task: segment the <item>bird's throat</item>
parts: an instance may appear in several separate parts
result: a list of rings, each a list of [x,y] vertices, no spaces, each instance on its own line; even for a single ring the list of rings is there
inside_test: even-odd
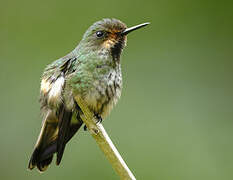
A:
[[[111,55],[114,61],[120,61],[120,57],[123,49],[124,47],[124,41],[119,41],[112,47],[111,48]]]

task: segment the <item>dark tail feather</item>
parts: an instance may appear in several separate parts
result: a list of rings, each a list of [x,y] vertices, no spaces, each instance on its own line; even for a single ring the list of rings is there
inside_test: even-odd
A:
[[[32,170],[36,165],[38,169],[38,170],[42,172],[46,170],[49,165],[52,161],[53,157],[53,155],[56,151],[56,147],[57,147],[56,143],[49,145],[44,151],[42,151],[38,148],[35,148],[34,152],[33,153],[29,162],[28,168]]]
[[[62,124],[54,126],[56,125],[54,124],[56,123],[46,123],[50,121],[45,121],[41,131],[41,136],[40,134],[38,142],[36,145],[33,153],[29,162],[28,168],[32,170],[36,165],[37,167],[41,172],[46,170],[49,165],[52,161],[54,152],[55,153],[57,153],[57,162],[58,166],[61,161],[65,146],[68,141],[69,141],[82,125],[82,121],[78,114],[76,123],[72,122],[72,123],[67,119],[71,119],[70,114],[66,112],[65,111],[62,119],[69,121],[67,122],[62,122],[64,121],[58,122]],[[59,134],[56,133],[58,132],[57,128],[59,128]]]
[[[53,156],[53,155],[56,151],[56,146],[57,132],[58,128],[57,130],[58,119],[57,119],[55,114],[51,111],[48,111],[43,122],[43,124],[33,153],[29,162],[28,168],[31,169],[32,169],[36,166],[41,171],[45,171],[50,163],[51,163]]]
[[[28,167],[31,171],[34,167],[35,167],[37,163],[37,159],[38,149],[36,148],[33,153],[30,159]]]
[[[52,156],[44,160],[39,162],[38,164],[37,162],[37,167],[41,172],[46,170],[49,165],[50,164],[51,164],[53,158],[53,154]]]

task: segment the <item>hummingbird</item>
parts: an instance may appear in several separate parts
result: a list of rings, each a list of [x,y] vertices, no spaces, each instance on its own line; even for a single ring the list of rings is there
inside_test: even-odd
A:
[[[127,34],[149,24],[145,23],[128,28],[121,20],[107,18],[96,22],[91,26],[87,30],[84,34],[82,39],[76,48],[67,55],[53,62],[46,67],[42,75],[40,93],[40,109],[43,120],[41,130],[29,162],[28,168],[32,170],[36,166],[40,172],[45,171],[52,161],[54,153],[56,156],[56,164],[59,165],[63,155],[65,147],[68,142],[80,128],[83,123],[81,117],[82,111],[79,106],[79,102],[75,101],[75,97],[81,97],[86,103],[89,109],[100,122],[108,115],[121,96],[122,86],[121,60],[120,59],[123,48],[126,46]]]

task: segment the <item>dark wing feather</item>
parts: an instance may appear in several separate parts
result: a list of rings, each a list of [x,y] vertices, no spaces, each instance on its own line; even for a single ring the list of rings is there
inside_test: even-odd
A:
[[[79,109],[74,108],[72,109],[68,109],[62,96],[57,107],[50,106],[48,102],[48,97],[49,91],[45,93],[41,92],[41,109],[44,115],[44,119],[41,131],[34,149],[34,151],[31,157],[28,168],[32,169],[36,166],[41,171],[46,170],[48,166],[52,161],[54,153],[57,153],[57,164],[60,164],[66,144],[78,130],[82,126],[82,121],[79,115]],[[55,61],[54,63],[47,67],[43,76],[42,79],[44,78],[52,85],[58,77],[65,76],[73,71],[72,63],[77,59],[75,58],[69,58],[63,59],[63,63],[59,63],[59,61]],[[74,114],[78,114],[76,121],[71,123],[72,115],[73,117],[73,112],[77,112]],[[62,90],[64,92],[64,86]]]
[[[66,143],[66,137],[68,137],[70,125],[72,115],[72,111],[66,110],[67,109],[63,106],[62,105],[59,115],[59,122],[58,126],[59,130],[58,132],[57,147],[57,159],[56,164],[59,165],[63,154]]]

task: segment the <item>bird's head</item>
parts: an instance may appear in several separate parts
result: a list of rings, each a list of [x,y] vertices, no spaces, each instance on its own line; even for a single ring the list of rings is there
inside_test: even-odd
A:
[[[110,54],[113,58],[114,59],[119,59],[122,51],[126,44],[126,39],[127,41],[126,35],[131,32],[135,30],[145,26],[149,24],[150,23],[145,23],[129,28],[122,22],[120,20],[114,19],[104,19],[100,21],[98,21],[91,26],[89,28],[85,33],[81,42],[80,43],[80,47],[84,48],[83,50],[85,51],[94,52],[96,51],[103,54],[106,53]]]

